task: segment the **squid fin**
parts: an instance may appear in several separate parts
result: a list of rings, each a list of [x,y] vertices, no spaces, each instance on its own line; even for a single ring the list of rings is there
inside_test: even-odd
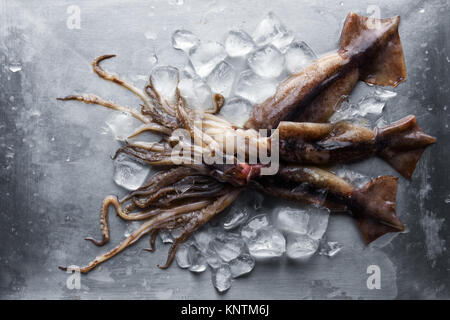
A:
[[[361,233],[366,244],[369,244],[378,238],[387,233],[394,232],[399,232],[399,230],[390,226],[385,225],[379,222],[378,221],[367,216],[357,217],[356,219],[358,227]]]
[[[398,31],[398,27],[400,20],[399,16],[384,19],[380,19],[361,16],[354,13],[349,13],[344,24],[340,40],[340,48],[339,52],[344,55],[356,57],[367,51],[367,54],[364,59],[370,59],[370,61],[360,61],[361,71],[361,80],[371,84],[385,86],[389,85],[394,87],[406,79],[407,75],[403,51]]]
[[[396,215],[395,204],[398,182],[398,178],[391,176],[381,176],[369,182],[361,188],[353,192],[352,197],[352,211],[355,216],[360,231],[364,239],[367,244],[388,232],[400,232],[405,230],[404,226]]]
[[[424,133],[416,123],[416,119],[415,116],[410,115],[390,125],[377,130],[376,141],[377,143],[378,155],[390,164],[394,168],[406,178],[410,179],[421,156],[427,146],[435,142],[435,138]]]

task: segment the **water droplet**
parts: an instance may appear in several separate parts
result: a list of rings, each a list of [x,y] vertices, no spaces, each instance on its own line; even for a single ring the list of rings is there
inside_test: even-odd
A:
[[[14,73],[15,73],[22,70],[22,68],[21,64],[17,63],[13,63],[9,65],[9,70],[13,72]]]

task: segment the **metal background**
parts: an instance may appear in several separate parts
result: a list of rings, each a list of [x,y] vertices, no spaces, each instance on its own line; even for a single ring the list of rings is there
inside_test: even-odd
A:
[[[1,181],[0,189],[0,297],[6,299],[20,298],[93,299],[102,298],[139,299],[143,298],[198,299],[265,299],[344,298],[361,299],[449,298],[449,226],[447,217],[450,204],[445,202],[450,193],[449,172],[449,35],[450,25],[448,1],[355,1],[271,1],[262,0],[230,1],[184,0],[184,5],[173,5],[166,1],[24,1],[0,0],[0,146]],[[116,257],[88,275],[81,277],[81,290],[66,289],[67,274],[57,269],[57,265],[76,264],[83,265],[105,250],[82,240],[87,235],[99,236],[98,212],[103,197],[108,194],[125,194],[112,180],[113,167],[110,157],[119,145],[110,134],[102,134],[104,119],[110,112],[101,108],[73,103],[59,103],[54,98],[73,93],[95,93],[123,104],[134,105],[140,102],[129,93],[97,77],[90,69],[90,61],[99,54],[116,53],[118,58],[104,63],[105,68],[132,80],[137,73],[150,74],[136,58],[136,52],[143,48],[153,48],[161,64],[182,65],[185,61],[183,55],[171,48],[170,38],[173,31],[180,28],[191,30],[203,39],[221,41],[229,30],[239,28],[251,33],[266,13],[272,9],[298,38],[305,41],[319,54],[336,49],[343,19],[350,10],[365,14],[369,5],[378,5],[382,17],[401,15],[400,32],[407,63],[408,80],[395,89],[398,94],[386,107],[386,119],[395,120],[408,114],[415,114],[424,131],[438,137],[438,143],[425,152],[411,182],[401,178],[397,200],[397,212],[408,229],[408,233],[387,237],[365,248],[352,220],[342,216],[331,217],[327,239],[341,242],[345,249],[332,259],[318,255],[303,264],[282,259],[268,263],[259,263],[248,277],[235,280],[230,291],[220,296],[212,286],[209,271],[197,275],[173,266],[165,272],[155,266],[165,260],[167,248],[162,246],[153,255],[140,250],[148,244],[145,240]],[[355,170],[373,176],[397,173],[380,160],[372,159],[352,166]],[[66,27],[68,5],[77,4],[81,9],[81,30],[72,30]],[[368,290],[366,268],[373,264],[381,267],[381,290]],[[123,237],[125,224],[111,217],[112,240],[108,249]],[[371,88],[361,83],[353,94],[354,99]],[[22,70],[14,73],[9,68],[10,64],[21,63]]]

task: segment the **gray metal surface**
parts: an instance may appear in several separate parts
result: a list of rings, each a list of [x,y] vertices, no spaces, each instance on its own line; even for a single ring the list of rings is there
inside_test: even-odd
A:
[[[0,298],[63,299],[156,299],[160,298],[179,299],[291,299],[342,298],[361,299],[450,298],[449,271],[449,219],[450,199],[449,164],[450,136],[448,127],[450,111],[449,77],[450,55],[449,49],[450,11],[448,1],[368,1],[268,1],[264,0],[230,1],[186,0],[178,5],[165,1],[24,1],[0,0],[0,243]],[[146,239],[81,279],[81,290],[69,290],[66,285],[68,274],[58,270],[57,265],[83,264],[104,251],[83,240],[88,235],[99,235],[98,212],[103,197],[108,194],[125,194],[112,180],[113,167],[110,156],[119,145],[110,135],[101,133],[105,118],[109,113],[101,108],[73,103],[57,103],[56,97],[74,93],[92,92],[129,106],[140,102],[136,98],[113,84],[105,82],[91,72],[90,61],[100,54],[115,53],[118,58],[103,65],[131,80],[138,73],[146,73],[135,52],[143,48],[154,49],[160,64],[180,65],[184,63],[182,55],[171,48],[170,38],[173,31],[180,28],[191,30],[204,39],[221,41],[228,30],[238,28],[251,32],[268,11],[273,10],[294,33],[320,54],[336,48],[342,22],[348,11],[367,12],[369,4],[378,6],[382,17],[398,15],[402,18],[400,32],[408,69],[408,80],[394,90],[399,94],[387,106],[387,121],[415,113],[422,128],[438,138],[438,143],[425,152],[411,181],[400,178],[397,212],[408,229],[407,233],[383,239],[365,248],[351,218],[341,216],[332,217],[327,234],[328,239],[341,242],[345,247],[334,259],[318,255],[303,264],[282,259],[269,263],[257,263],[255,270],[247,277],[234,281],[231,290],[220,296],[212,286],[209,272],[197,275],[174,266],[164,272],[155,266],[165,260],[167,248],[161,244],[154,255],[140,250],[147,245]],[[373,176],[397,173],[376,158],[353,166],[358,171]],[[369,290],[366,285],[368,265],[379,265],[381,272],[381,289]],[[81,29],[69,29],[66,24],[68,16],[67,7],[76,3],[81,9]],[[111,217],[112,245],[124,236],[125,224]],[[368,87],[362,83],[354,92],[355,97]],[[21,64],[21,71],[10,71],[16,62]]]

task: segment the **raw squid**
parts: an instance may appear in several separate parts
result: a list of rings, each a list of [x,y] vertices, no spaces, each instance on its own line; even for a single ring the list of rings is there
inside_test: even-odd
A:
[[[373,84],[395,86],[406,79],[406,70],[398,31],[399,17],[384,19],[365,18],[350,12],[347,18],[342,32],[339,51],[315,61],[302,72],[289,78],[278,87],[274,96],[257,106],[244,128],[237,127],[214,115],[225,104],[222,95],[214,95],[214,109],[201,112],[185,108],[183,97],[177,91],[174,105],[163,100],[150,82],[143,91],[101,68],[100,62],[115,55],[106,55],[96,58],[92,64],[94,72],[102,78],[120,85],[140,98],[142,102],[140,112],[94,95],[73,95],[57,99],[66,101],[73,100],[93,104],[128,113],[143,123],[129,138],[134,138],[147,130],[161,135],[161,142],[128,141],[115,154],[125,153],[150,165],[161,167],[161,171],[148,179],[144,185],[123,198],[108,196],[104,199],[100,216],[102,239],[85,238],[99,247],[109,242],[108,209],[113,206],[117,215],[125,221],[143,221],[141,226],[112,250],[96,258],[79,271],[85,273],[132,245],[145,235],[150,235],[150,251],[154,250],[155,238],[159,231],[181,229],[171,246],[166,263],[160,268],[167,268],[173,260],[178,246],[198,228],[228,207],[239,195],[244,188],[256,188],[271,196],[320,205],[335,211],[348,211],[355,218],[364,240],[369,243],[385,233],[403,231],[404,227],[395,213],[395,200],[397,189],[397,178],[390,176],[380,176],[359,189],[325,169],[309,165],[327,165],[338,162],[350,162],[376,155],[382,157],[403,175],[410,178],[425,147],[434,142],[434,138],[423,133],[412,115],[385,127],[372,130],[349,123],[325,123],[338,107],[343,95],[348,95],[359,79]],[[262,135],[254,129],[270,129],[279,128],[281,165],[272,176],[262,175],[262,169],[267,165],[261,162],[250,163],[248,151],[252,148],[270,149],[275,140],[273,135]],[[193,157],[203,155],[226,157],[225,163],[191,162]],[[227,139],[244,139],[230,151],[225,148]],[[176,129],[185,129],[188,133],[187,139],[181,139]],[[188,153],[172,154],[179,146]]]
[[[385,160],[406,178],[411,178],[417,162],[426,147],[435,142],[435,138],[424,133],[416,123],[416,118],[410,115],[390,125],[372,130],[353,124],[345,122],[331,123],[311,123],[281,122],[278,127],[280,139],[280,156],[286,161],[319,165],[327,165],[342,162],[350,162],[377,155]]]
[[[255,180],[256,187],[268,193],[289,200],[306,202],[327,207],[333,211],[349,211],[356,220],[361,233],[366,243],[371,242],[387,232],[397,232],[404,231],[404,227],[396,215],[395,207],[398,179],[392,176],[381,176],[369,182],[361,188],[357,188],[329,171],[315,167],[292,165],[281,167],[276,177],[268,176]]]
[[[279,85],[274,95],[262,103],[255,106],[251,117],[245,124],[245,128],[262,129],[275,129],[281,121],[326,122],[342,100],[341,97],[349,94],[360,78],[371,84],[396,86],[406,79],[406,69],[398,29],[400,18],[396,17],[385,19],[368,18],[351,13],[347,17],[341,35],[339,51],[323,57],[314,62],[303,71],[290,77]]]

